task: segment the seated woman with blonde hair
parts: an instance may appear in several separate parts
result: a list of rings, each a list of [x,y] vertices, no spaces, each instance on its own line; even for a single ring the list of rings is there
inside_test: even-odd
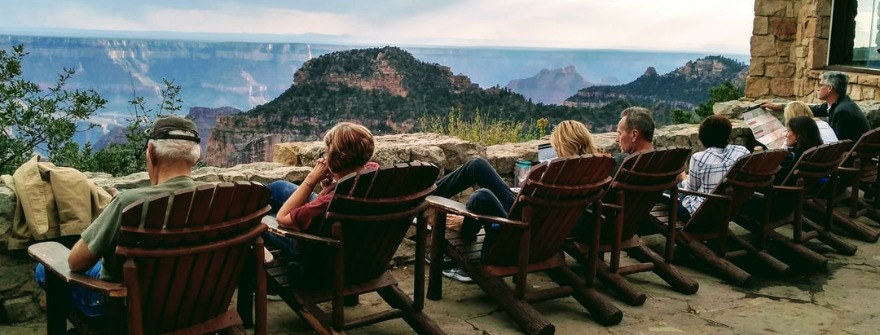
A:
[[[810,107],[806,103],[799,101],[792,101],[787,104],[784,109],[784,117],[783,124],[787,126],[790,120],[796,117],[805,116],[814,119],[818,127],[823,144],[831,143],[838,141],[838,138],[829,124],[821,119],[815,118]]]
[[[469,198],[466,204],[466,208],[475,213],[494,216],[505,217],[510,209],[516,197],[507,184],[494,169],[486,159],[478,157],[467,162],[438,181],[434,195],[450,198],[475,185],[479,187]],[[599,154],[590,133],[584,124],[578,121],[568,120],[560,123],[554,128],[550,136],[550,140],[559,157],[565,157],[586,154]],[[498,224],[484,224],[480,221],[470,218],[464,218],[461,230],[461,237],[467,241],[475,241],[480,228],[485,228],[485,235],[483,243],[483,250],[487,249],[492,243],[497,234],[499,228]],[[463,282],[471,282],[470,278],[459,269],[450,269],[443,272],[445,276]]]

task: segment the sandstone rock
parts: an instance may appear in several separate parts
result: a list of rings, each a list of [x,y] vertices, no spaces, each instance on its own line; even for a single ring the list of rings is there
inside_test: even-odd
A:
[[[880,127],[880,101],[858,101],[857,103],[864,113],[865,113],[868,120],[871,128],[875,128]]]
[[[762,16],[755,16],[753,20],[753,35],[765,35],[769,33],[768,24],[768,17]]]
[[[267,184],[277,180],[285,179],[288,174],[292,171],[298,169],[297,167],[290,166],[272,162],[256,162],[258,163],[253,163],[237,165],[228,170],[238,172],[245,176],[246,180]]]
[[[93,179],[96,185],[105,189],[115,188],[120,189],[130,189],[149,186],[150,184],[149,177],[147,172],[139,172],[125,176],[112,178],[97,178]]]
[[[777,55],[776,40],[774,36],[770,35],[756,35],[751,37],[751,57],[762,57],[775,56]]]
[[[0,302],[4,311],[0,311],[0,315],[4,314],[8,317],[10,322],[23,322],[34,318],[40,315],[40,308],[35,296],[39,290],[34,280],[33,273],[34,265],[23,251],[13,253],[0,253]]]
[[[727,117],[729,119],[741,118],[743,113],[749,106],[755,103],[751,103],[741,102],[737,100],[733,100],[731,101],[721,102],[713,104],[713,114]]]
[[[548,143],[550,140],[537,140],[521,143],[510,143],[488,146],[486,149],[486,157],[489,162],[499,173],[503,174],[512,173],[516,161],[520,159],[536,162],[538,161],[537,152],[537,146],[541,143]]]
[[[777,97],[784,97],[789,98],[793,97],[794,90],[793,87],[793,80],[789,78],[772,78],[770,81],[770,90],[771,94]]]
[[[756,16],[775,16],[777,17],[784,16],[786,11],[788,1],[778,0],[763,0],[761,1],[755,1],[755,6],[754,12]]]
[[[759,77],[749,77],[746,79],[745,96],[748,98],[759,98],[764,97],[769,94],[770,90],[769,86],[770,82],[769,78]]]
[[[0,250],[6,250],[6,239],[4,238],[11,226],[14,215],[14,211],[16,203],[16,199],[14,191],[6,186],[0,185]]]
[[[30,296],[25,296],[3,301],[2,306],[3,310],[1,314],[5,315],[7,319],[6,321],[13,324],[33,320],[43,315],[42,311],[38,303]]]
[[[793,40],[797,31],[797,18],[778,18],[774,17],[769,19],[770,33],[774,35],[781,40]]]

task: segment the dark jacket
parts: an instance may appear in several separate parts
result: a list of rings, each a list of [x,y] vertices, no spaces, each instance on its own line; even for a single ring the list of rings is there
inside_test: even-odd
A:
[[[787,149],[789,152],[785,159],[780,163],[780,168],[777,172],[774,178],[773,183],[776,185],[782,185],[783,182],[789,174],[794,166],[798,161],[804,151],[797,147],[788,147]]]
[[[836,134],[839,140],[843,140],[848,139],[853,141],[853,143],[857,142],[862,135],[870,129],[868,121],[863,111],[848,96],[844,95],[839,97],[838,101],[828,108],[828,102],[817,105],[810,106],[814,116],[821,117],[828,116],[828,122]]]

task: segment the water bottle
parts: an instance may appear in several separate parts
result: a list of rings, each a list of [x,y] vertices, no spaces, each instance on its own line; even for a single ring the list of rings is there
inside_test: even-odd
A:
[[[528,177],[531,169],[531,161],[519,159],[516,163],[514,168],[515,188],[521,188]]]

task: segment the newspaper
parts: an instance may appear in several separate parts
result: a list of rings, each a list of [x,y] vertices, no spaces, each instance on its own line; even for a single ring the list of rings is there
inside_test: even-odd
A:
[[[773,115],[762,108],[756,108],[743,113],[743,117],[746,123],[752,131],[756,140],[764,145],[769,149],[777,149],[782,148],[785,144],[786,127]]]

